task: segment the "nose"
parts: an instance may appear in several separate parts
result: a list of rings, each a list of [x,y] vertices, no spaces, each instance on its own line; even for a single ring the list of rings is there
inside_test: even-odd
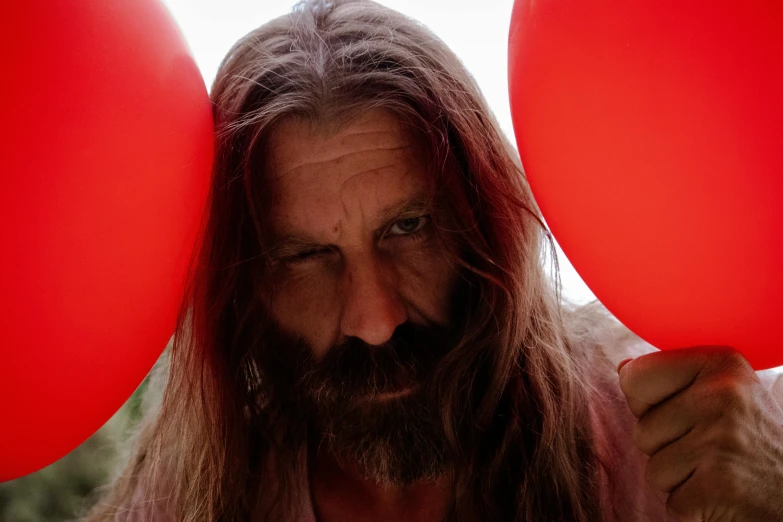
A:
[[[396,328],[406,320],[406,311],[390,268],[383,266],[383,262],[373,257],[368,256],[360,260],[352,260],[345,268],[345,289],[341,323],[342,335],[357,337],[371,345],[379,345],[389,340]]]

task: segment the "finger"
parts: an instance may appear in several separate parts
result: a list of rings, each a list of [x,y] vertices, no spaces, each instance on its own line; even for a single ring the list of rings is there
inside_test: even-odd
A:
[[[632,413],[645,411],[649,405],[646,404],[626,395],[626,400]],[[633,358],[624,358],[618,365],[617,370],[618,374],[627,363],[633,360]]]
[[[638,357],[620,367],[619,376],[620,387],[623,392],[634,415],[639,418],[652,406],[661,402],[692,384],[708,360],[708,354],[702,349],[681,349],[651,353]]]
[[[696,438],[694,434],[696,430],[692,430],[675,441],[665,446],[651,456],[648,461],[645,470],[645,478],[653,489],[663,492],[668,493],[686,481],[695,471],[700,452],[696,451],[692,443]]]
[[[701,522],[708,520],[705,511],[705,498],[703,486],[700,483],[699,471],[695,471],[686,480],[671,491],[666,502],[667,511],[673,517],[682,522]]]
[[[625,364],[633,360],[633,358],[625,358],[619,362],[617,369],[618,375],[620,371]]]
[[[690,389],[686,389],[661,403],[650,408],[639,420],[636,424],[633,435],[633,442],[639,450],[648,455],[653,455],[664,447],[681,438],[693,428],[700,417],[698,407],[694,403],[693,394]]]
[[[632,397],[626,396],[626,401],[628,404],[629,408],[636,418],[640,418],[648,411],[651,405],[645,402],[640,401]]]

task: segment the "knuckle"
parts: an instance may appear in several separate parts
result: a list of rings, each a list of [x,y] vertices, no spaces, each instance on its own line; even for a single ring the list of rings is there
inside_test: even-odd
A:
[[[648,484],[654,489],[658,491],[666,491],[666,485],[663,479],[664,476],[663,469],[660,463],[660,459],[656,459],[654,456],[649,459],[644,471],[645,479]]]
[[[737,417],[733,415],[724,415],[721,422],[719,423],[720,431],[718,442],[718,448],[726,452],[731,455],[742,454],[749,443],[746,425]]]
[[[713,506],[721,506],[743,497],[744,484],[739,475],[732,464],[733,460],[720,454],[712,454],[709,458],[705,459],[703,467],[703,476],[710,477],[719,477],[721,479],[712,481],[709,488],[707,488],[708,498],[709,504]]]
[[[725,416],[704,430],[704,434],[700,436],[701,456],[700,460],[702,467],[709,469],[711,473],[726,473],[725,467],[728,463],[738,458],[742,458],[753,451],[750,449],[750,437],[744,424],[739,419]]]
[[[732,348],[722,347],[717,355],[714,359],[716,368],[722,373],[737,374],[743,375],[752,370],[752,368],[745,357],[738,351]]]
[[[711,386],[706,395],[709,404],[718,412],[722,412],[727,408],[731,407],[744,406],[744,401],[743,384],[734,379],[727,378],[720,379]]]
[[[636,422],[633,429],[632,436],[632,441],[635,447],[645,454],[650,454],[650,445],[646,423],[644,423],[644,419]]]
[[[693,499],[684,494],[680,491],[675,491],[667,497],[666,504],[667,512],[671,517],[681,521],[702,520],[697,517],[697,509],[694,504]]]

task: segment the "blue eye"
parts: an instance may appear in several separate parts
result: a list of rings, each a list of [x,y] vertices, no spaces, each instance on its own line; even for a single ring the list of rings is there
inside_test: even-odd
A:
[[[389,235],[408,235],[415,234],[422,230],[429,220],[429,216],[418,216],[399,220],[392,225],[389,230]]]

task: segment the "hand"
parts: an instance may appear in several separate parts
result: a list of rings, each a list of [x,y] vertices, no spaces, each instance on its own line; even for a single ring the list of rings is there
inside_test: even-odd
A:
[[[723,348],[692,348],[653,353],[621,362],[618,368],[620,385],[631,410],[638,420],[634,430],[634,444],[649,457],[646,467],[646,478],[653,488],[668,493],[667,508],[672,516],[684,522],[708,522],[783,521],[783,410],[763,386],[747,361],[735,350]]]

